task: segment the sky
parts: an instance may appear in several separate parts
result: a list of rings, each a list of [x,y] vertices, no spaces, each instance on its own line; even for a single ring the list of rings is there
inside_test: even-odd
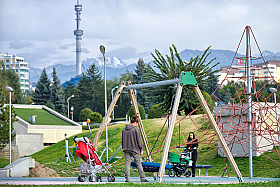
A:
[[[118,57],[127,65],[137,62],[139,58],[143,58],[146,63],[152,60],[151,53],[157,49],[164,55],[169,53],[169,48],[173,43],[179,52],[188,49],[204,51],[211,44],[211,49],[236,50],[246,24],[251,27],[261,49],[276,53],[280,51],[280,0],[274,0],[211,0],[137,0],[79,0],[82,6],[81,19],[81,28],[84,33],[82,37],[82,60],[92,57],[98,57],[102,56],[99,50],[99,45],[104,45],[106,49],[105,57]],[[74,31],[76,27],[74,5],[77,4],[77,0],[0,0],[0,52],[24,57],[31,67],[42,68],[56,64],[75,65],[75,40]]]

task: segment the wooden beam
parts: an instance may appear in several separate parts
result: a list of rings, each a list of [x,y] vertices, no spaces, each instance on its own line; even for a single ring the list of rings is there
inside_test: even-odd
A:
[[[236,175],[239,181],[239,182],[243,182],[243,179],[238,167],[223,137],[215,120],[212,113],[210,111],[206,101],[205,100],[198,86],[193,86],[194,89],[199,99],[209,120],[218,138],[219,142],[220,142],[225,153]]]
[[[181,80],[182,76],[182,72],[179,81],[177,85],[177,89],[174,103],[173,107],[172,112],[170,123],[167,134],[165,144],[163,153],[160,167],[159,172],[158,178],[158,182],[162,182],[163,175],[165,170],[165,167],[167,160],[169,150],[172,136],[175,123],[177,113],[179,106],[179,104],[181,96],[183,86],[180,85]]]
[[[118,100],[121,93],[125,85],[125,82],[123,81],[121,81],[117,91],[116,92],[114,97],[110,105],[108,110],[105,115],[105,117],[104,117],[102,122],[93,142],[94,146],[96,147],[97,144],[106,125],[107,122],[108,124],[108,121],[113,110],[117,101]]]
[[[138,116],[139,123],[138,125],[139,129],[146,152],[148,161],[151,162],[153,162],[152,156],[150,150],[147,139],[145,133],[143,125],[141,118],[141,116],[137,105],[137,101],[135,95],[135,93],[133,89],[132,89],[128,90],[128,91],[130,95],[131,99],[135,114],[136,115]],[[156,172],[153,172],[154,178],[157,176]],[[128,82],[128,85],[131,85],[131,82]]]

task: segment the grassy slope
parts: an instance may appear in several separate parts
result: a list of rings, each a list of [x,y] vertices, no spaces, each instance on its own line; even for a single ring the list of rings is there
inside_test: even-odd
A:
[[[8,165],[9,163],[9,159],[1,158],[0,159],[0,168],[2,168]]]
[[[43,109],[25,109],[15,108],[15,111],[18,116],[24,120],[28,122],[30,121],[30,116],[36,115],[37,116],[35,120],[36,120],[36,124],[33,125],[59,125],[72,126],[71,124],[51,114],[47,111]]]
[[[36,161],[46,165],[54,169],[62,176],[77,176],[79,170],[77,162],[66,163],[64,159],[57,164],[56,161],[65,155],[64,140],[63,140],[43,150],[32,155],[32,157],[36,159]],[[206,144],[201,144],[198,149],[198,159],[197,164],[212,165],[212,168],[208,170],[208,175],[213,176],[221,176],[224,170],[226,159],[219,157],[216,148]],[[253,158],[253,177],[280,177],[280,167],[262,156]],[[109,153],[109,157],[115,152],[121,143],[121,132],[125,125],[124,123],[108,126],[109,147],[114,151]],[[142,121],[148,140],[157,135],[158,135],[166,119],[150,119]],[[189,132],[194,131],[198,135],[202,133],[197,131],[195,126],[188,119],[181,122],[181,129],[183,129],[185,138],[186,138]],[[243,158],[237,162],[237,164],[244,178],[248,176],[248,158]],[[171,146],[178,145],[179,136],[178,135],[179,130],[178,126],[175,126],[172,139]],[[124,166],[123,165],[115,167],[115,176],[124,176]],[[99,141],[98,149],[100,152],[105,145],[105,131]],[[162,153],[157,153],[152,155],[155,162],[161,162]],[[159,147],[165,135],[161,135],[153,151],[156,151]],[[205,121],[201,120],[198,116],[193,118],[197,124],[201,127]],[[280,162],[279,156],[275,153],[266,153],[272,158]],[[156,138],[149,142],[150,149],[152,149],[156,139]],[[93,129],[91,140],[93,140],[98,129]],[[87,131],[79,135],[79,137],[88,136],[89,132]],[[132,170],[132,176],[138,176],[137,170]],[[229,168],[229,176],[235,176],[231,168]],[[69,146],[74,143],[73,139],[69,137]],[[119,157],[123,156],[122,150],[115,156]],[[201,170],[201,174],[205,176],[205,170]],[[117,163],[125,162],[123,159]],[[164,130],[167,130],[167,125],[165,125]],[[169,150],[176,153],[175,149]],[[151,176],[151,174],[147,172],[147,176]],[[181,136],[181,138],[181,144],[183,141]],[[99,156],[102,153],[98,152]],[[105,152],[103,157],[105,159]],[[77,157],[75,157],[76,161]]]

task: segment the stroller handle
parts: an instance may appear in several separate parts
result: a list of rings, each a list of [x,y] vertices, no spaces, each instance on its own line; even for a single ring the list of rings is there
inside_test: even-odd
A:
[[[88,126],[90,133],[91,134],[87,137],[90,138],[92,134],[89,123],[88,122]],[[77,143],[76,141],[77,135],[73,137],[74,142]],[[84,135],[83,137],[85,137]]]

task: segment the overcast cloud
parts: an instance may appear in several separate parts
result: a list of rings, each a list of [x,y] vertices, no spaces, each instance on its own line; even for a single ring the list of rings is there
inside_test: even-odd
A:
[[[128,64],[136,63],[138,58],[143,58],[147,62],[152,60],[150,53],[157,49],[164,54],[168,54],[168,49],[173,43],[180,52],[185,49],[204,50],[211,45],[213,49],[236,50],[239,41],[246,25],[250,25],[255,35],[261,50],[268,50],[275,53],[280,51],[280,0],[252,0],[242,1],[216,0],[212,1],[204,0],[143,0],[139,1],[127,0],[79,0],[83,7],[81,18],[81,28],[84,32],[82,39],[82,59],[102,56],[98,48],[101,44],[105,46],[108,57],[116,56]],[[75,64],[75,37],[73,33],[76,28],[74,5],[78,2],[74,0],[50,0],[46,1],[36,0],[1,0],[0,13],[0,52],[24,56],[31,66],[41,68],[57,63],[68,64]]]

